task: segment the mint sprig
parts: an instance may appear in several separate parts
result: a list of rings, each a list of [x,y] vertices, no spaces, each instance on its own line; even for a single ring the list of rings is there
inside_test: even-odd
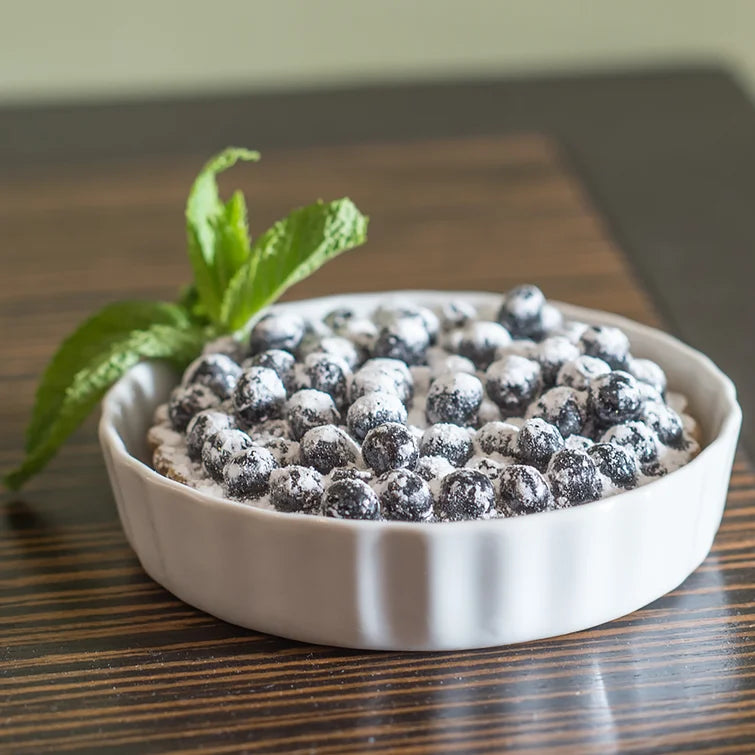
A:
[[[220,198],[215,177],[239,161],[259,161],[259,152],[231,147],[212,158],[200,172],[191,189],[186,208],[188,250],[195,281],[183,289],[177,303],[137,301],[111,303],[83,323],[62,343],[42,375],[26,435],[26,456],[22,463],[3,477],[7,487],[17,489],[44,467],[74,430],[81,424],[112,384],[142,359],[164,359],[181,369],[200,353],[204,342],[224,333],[242,337],[250,318],[275,301],[287,288],[302,280],[338,254],[365,243],[368,220],[347,197],[327,203],[321,201],[295,210],[272,226],[252,244],[248,227],[246,204],[242,193],[236,190],[225,204]]]

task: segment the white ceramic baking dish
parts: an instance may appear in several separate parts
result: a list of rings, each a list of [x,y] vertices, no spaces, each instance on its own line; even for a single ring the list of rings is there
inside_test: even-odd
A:
[[[316,516],[278,513],[210,496],[163,477],[151,469],[145,436],[155,407],[165,400],[178,377],[161,363],[141,363],[116,384],[104,398],[100,438],[122,526],[146,573],[186,603],[234,624],[303,641],[367,649],[442,650],[491,646],[543,638],[588,628],[632,612],[677,587],[707,556],[722,516],[741,419],[733,384],[708,358],[666,334],[611,314],[558,304],[565,317],[617,325],[629,335],[634,355],[656,360],[665,368],[672,388],[685,394],[703,433],[703,451],[688,465],[643,487],[579,507],[506,519],[433,524],[334,520]],[[332,297],[280,305],[315,318],[340,305],[368,312],[392,293]],[[400,292],[422,304],[436,307],[453,296],[469,300],[477,306],[493,306],[500,297],[486,293]]]

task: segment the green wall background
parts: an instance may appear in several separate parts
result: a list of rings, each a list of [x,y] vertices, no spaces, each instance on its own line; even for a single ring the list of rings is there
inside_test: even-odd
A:
[[[563,72],[701,60],[727,64],[755,92],[755,0],[216,0],[212,2],[165,0],[129,0],[117,3],[101,0],[0,0],[0,102],[71,100],[225,90],[315,86],[391,80],[510,75],[526,71]]]

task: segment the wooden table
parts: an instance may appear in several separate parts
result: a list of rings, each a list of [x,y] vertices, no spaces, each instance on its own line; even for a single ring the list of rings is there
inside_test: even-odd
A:
[[[725,519],[710,557],[679,589],[636,613],[589,631],[514,647],[441,654],[374,653],[302,645],[226,625],[178,601],[146,577],[123,538],[90,421],[42,476],[19,495],[3,495],[0,525],[0,752],[169,752],[466,753],[534,750],[560,753],[626,751],[751,752],[755,746],[755,691],[753,663],[755,608],[755,474],[744,452],[736,462]],[[676,290],[665,298],[639,255],[626,256],[614,230],[628,219],[620,213],[608,221],[587,189],[576,130],[565,137],[563,118],[548,133],[482,134],[390,133],[390,116],[384,140],[343,138],[340,144],[269,137],[262,164],[238,169],[231,180],[244,188],[258,230],[296,203],[349,193],[372,217],[370,243],[364,250],[344,256],[295,289],[291,296],[404,287],[503,289],[525,279],[537,282],[550,296],[660,324],[678,321],[688,297]],[[183,249],[182,207],[190,180],[208,151],[226,143],[203,144],[209,132],[228,136],[223,127],[198,127],[196,140],[180,137],[163,150],[146,138],[141,152],[127,140],[128,121],[108,139],[92,130],[90,143],[72,128],[57,150],[44,140],[30,111],[0,112],[0,131],[18,135],[0,170],[0,310],[4,347],[0,370],[0,466],[16,461],[35,380],[55,344],[83,315],[106,302],[127,296],[171,298],[189,273]],[[132,133],[162,123],[158,106],[129,109]],[[60,126],[76,116],[51,109],[37,114]],[[80,124],[90,125],[113,114],[79,110]],[[656,92],[657,80],[630,80],[632,91]],[[669,78],[672,93],[691,86],[688,73]],[[230,101],[206,106],[227,114]]]

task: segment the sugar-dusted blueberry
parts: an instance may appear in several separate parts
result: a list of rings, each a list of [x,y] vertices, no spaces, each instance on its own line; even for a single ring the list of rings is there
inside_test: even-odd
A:
[[[628,372],[634,376],[640,383],[652,386],[658,393],[661,397],[665,395],[667,386],[667,379],[664,370],[655,362],[649,359],[637,358],[629,359]]]
[[[354,402],[359,398],[370,393],[379,392],[393,393],[405,404],[413,397],[413,380],[412,375],[407,365],[399,360],[386,358],[373,358],[364,363],[358,371],[352,377],[349,395],[350,401]]]
[[[655,459],[645,463],[640,463],[641,471],[643,476],[648,477],[661,477],[667,475],[669,471],[668,467],[659,459]]]
[[[454,299],[444,303],[441,308],[440,313],[440,320],[442,329],[446,331],[461,328],[477,318],[477,311],[475,307],[467,301],[458,299]]]
[[[388,520],[411,521],[426,521],[432,517],[433,511],[433,497],[426,481],[416,473],[408,469],[402,468],[388,471],[377,480],[376,488],[380,502],[381,511],[384,518]]]
[[[406,423],[407,419],[407,412],[405,406],[395,394],[384,392],[376,392],[364,395],[356,399],[349,408],[347,414],[347,426],[351,434],[360,441],[364,439],[368,432],[372,429],[387,422]]]
[[[465,469],[458,469],[444,477],[441,483],[439,496],[436,502],[435,514],[440,521],[455,521],[477,519],[489,516],[495,507],[495,493],[493,485],[486,475],[476,470]]]
[[[427,331],[423,320],[419,317],[403,317],[387,323],[379,329],[378,335],[373,347],[373,353],[375,357],[397,359],[411,365],[423,363],[426,350],[430,344],[430,337]]]
[[[504,469],[506,468],[506,464],[493,458],[481,456],[473,456],[467,463],[464,468],[479,472],[485,475],[492,482],[496,499],[496,506],[498,503],[498,484]]]
[[[251,367],[242,373],[235,387],[232,399],[235,415],[239,424],[247,427],[266,420],[280,417],[286,401],[286,389],[279,376],[271,369],[264,367]]]
[[[588,454],[595,464],[600,474],[607,478],[615,487],[630,489],[635,487],[637,483],[637,473],[638,469],[637,460],[633,452],[625,447],[611,443],[597,443],[586,450]]]
[[[355,320],[359,317],[355,311],[349,307],[340,307],[332,310],[323,317],[323,321],[327,327],[331,329],[333,332],[338,333],[347,327],[349,323]]]
[[[376,494],[365,482],[355,479],[343,479],[329,485],[322,499],[322,510],[324,515],[328,517],[346,519],[359,519],[376,520],[380,518],[380,503]]]
[[[302,317],[294,313],[282,311],[278,312],[274,311],[262,317],[254,326],[250,334],[250,347],[252,354],[271,349],[279,349],[295,353],[306,331],[306,324]]]
[[[595,444],[591,438],[584,435],[577,434],[573,434],[566,438],[565,439],[565,447],[567,448],[586,451]]]
[[[419,306],[409,301],[404,302],[396,302],[378,307],[374,314],[374,320],[380,328],[400,320],[419,320],[427,334],[430,343],[435,343],[440,329],[440,321],[433,311],[425,307]]]
[[[220,399],[225,399],[230,396],[242,371],[241,367],[232,359],[224,354],[216,353],[201,356],[194,360],[184,371],[182,379],[182,385],[187,386],[194,384],[200,384],[204,385],[217,394]]]
[[[632,450],[640,462],[645,463],[650,462],[657,458],[658,452],[658,439],[654,432],[643,422],[631,421],[626,423],[618,424],[608,429],[600,438],[600,442],[613,444],[627,447]]]
[[[567,386],[557,386],[547,391],[535,402],[531,404],[526,413],[526,418],[540,418],[557,427],[563,437],[567,438],[572,435],[581,433],[587,420],[587,402],[585,394]]]
[[[541,512],[553,508],[554,502],[548,483],[542,473],[537,469],[531,466],[519,464],[503,467],[499,482],[499,490],[500,502],[503,513],[509,515],[518,515]]]
[[[558,428],[544,420],[539,418],[527,419],[522,426],[517,437],[516,457],[524,463],[535,467],[541,471],[545,470],[553,454],[564,448],[564,440]]]
[[[187,425],[186,432],[186,440],[188,455],[194,461],[200,461],[203,444],[211,434],[220,430],[231,429],[235,426],[232,417],[222,412],[214,410],[203,410],[194,416]]]
[[[602,493],[602,483],[595,464],[587,452],[565,448],[555,453],[548,464],[547,475],[556,504],[561,507],[580,504],[599,499]]]
[[[487,394],[499,407],[504,416],[517,416],[522,414],[528,405],[538,394],[542,385],[541,374],[541,368],[537,362],[518,355],[511,354],[495,361],[489,366],[485,374]]]
[[[601,359],[607,363],[614,370],[626,370],[629,362],[629,354],[630,344],[626,335],[618,328],[610,326],[599,325],[587,327],[581,335],[580,341],[584,354]]]
[[[684,448],[684,430],[681,418],[674,410],[664,403],[651,401],[643,402],[639,416],[640,420],[646,423],[655,433],[662,443],[676,449]]]
[[[334,425],[323,425],[311,429],[305,433],[300,442],[300,452],[302,463],[314,468],[322,474],[328,474],[333,468],[355,464],[359,457],[359,451],[357,446],[344,430]]]
[[[362,444],[362,455],[365,462],[379,475],[391,469],[406,468],[412,469],[416,464],[419,454],[417,442],[413,434],[406,425],[395,422],[387,422],[371,429],[366,435]]]
[[[306,342],[306,347],[303,341],[299,351],[299,358],[305,360],[311,354],[317,353],[329,355],[344,362],[352,371],[363,361],[363,354],[352,341],[345,337],[329,335],[331,336],[316,336]]]
[[[220,482],[223,478],[223,469],[230,458],[236,453],[251,447],[253,443],[250,437],[240,429],[222,429],[208,435],[201,451],[201,461],[207,473],[216,481]]]
[[[559,369],[556,379],[556,385],[565,385],[581,391],[587,391],[593,379],[612,372],[610,366],[599,358],[581,355],[574,359],[566,362]]]
[[[511,337],[508,331],[497,322],[476,320],[469,323],[462,329],[457,347],[458,353],[472,361],[479,369],[484,370],[495,360],[497,351],[511,344]]]
[[[576,359],[581,354],[578,348],[563,336],[555,335],[545,339],[535,347],[532,358],[536,360],[541,366],[543,384],[548,387],[556,383],[558,373],[565,364]]]
[[[515,338],[532,338],[536,340],[542,336],[542,310],[546,300],[540,289],[533,285],[521,285],[510,290],[504,295],[504,299],[498,314],[498,320],[510,333]]]
[[[279,511],[293,513],[314,513],[319,511],[323,492],[323,485],[322,476],[314,469],[304,466],[292,465],[287,467],[271,470],[269,481],[269,491],[271,504]]]
[[[428,391],[426,402],[426,411],[427,419],[432,423],[450,423],[460,425],[468,425],[473,423],[483,398],[483,389],[482,384],[476,376],[465,373],[444,374],[433,380]]]
[[[543,336],[554,335],[560,335],[564,324],[564,319],[562,313],[553,305],[546,302],[541,311],[541,325]]]
[[[227,356],[238,364],[244,359],[246,346],[238,340],[232,336],[229,335],[216,338],[209,341],[205,344],[202,350],[202,355],[221,354]]]
[[[419,475],[433,487],[436,482],[439,486],[440,481],[448,474],[452,472],[455,468],[448,460],[443,457],[437,456],[420,456],[414,470]]]
[[[270,349],[258,353],[245,360],[242,365],[246,369],[253,367],[264,367],[272,370],[276,373],[283,383],[287,391],[291,392],[293,388],[295,358],[290,352],[279,349]]]
[[[482,453],[487,455],[498,454],[504,457],[514,458],[517,454],[517,441],[519,430],[517,426],[501,421],[493,421],[483,425],[475,434],[475,443]]]
[[[216,393],[206,386],[200,383],[195,383],[185,386],[178,386],[172,391],[168,404],[168,415],[173,429],[179,432],[184,432],[192,418],[200,412],[217,406],[221,402]]]
[[[286,438],[265,435],[261,437],[253,437],[254,444],[266,449],[274,456],[279,465],[283,466],[298,463],[300,459],[300,446],[296,441]]]
[[[248,448],[235,453],[230,458],[225,465],[223,471],[223,481],[226,492],[231,497],[239,499],[247,499],[259,497],[267,492],[270,473],[279,466],[271,451],[259,446],[253,445]]]
[[[466,372],[470,374],[475,374],[476,368],[473,362],[467,358],[457,354],[450,353],[439,347],[431,347],[426,354],[426,358],[432,378],[442,374],[458,372]]]
[[[305,433],[314,427],[331,424],[336,426],[340,421],[340,414],[330,394],[314,389],[304,389],[296,392],[289,399],[286,405],[286,417],[291,429],[291,433],[296,440],[300,440]]]
[[[637,382],[634,377],[623,371],[613,371],[605,375],[600,376],[591,381],[589,392],[589,402],[596,419],[605,426],[634,420],[640,412],[642,401]]]
[[[441,456],[445,458],[455,467],[463,466],[472,454],[473,448],[471,438],[467,430],[457,425],[448,423],[437,423],[426,429],[421,438],[419,449],[422,456]]]
[[[348,379],[351,373],[349,366],[343,359],[325,353],[312,353],[305,358],[304,364],[311,388],[328,393],[340,409],[346,403]]]

